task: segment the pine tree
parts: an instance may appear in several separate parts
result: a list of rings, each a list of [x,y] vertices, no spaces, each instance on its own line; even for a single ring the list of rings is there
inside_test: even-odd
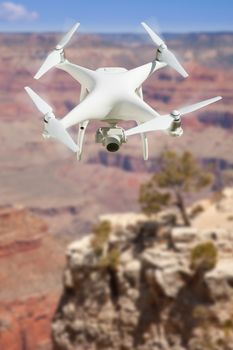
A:
[[[150,180],[141,186],[139,196],[139,202],[143,211],[144,212],[149,215],[158,212],[165,207],[171,204],[175,204],[178,208],[181,214],[183,221],[186,226],[190,226],[190,220],[185,206],[184,195],[186,193],[199,191],[210,184],[212,180],[211,174],[204,169],[200,167],[197,161],[189,151],[179,155],[173,151],[166,150],[168,151],[163,152],[160,158],[160,171],[152,176]]]

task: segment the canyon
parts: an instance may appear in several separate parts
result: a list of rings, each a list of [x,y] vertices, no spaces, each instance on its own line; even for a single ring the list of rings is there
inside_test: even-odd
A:
[[[184,120],[185,135],[179,139],[168,138],[165,134],[149,134],[150,158],[148,162],[143,161],[139,137],[132,137],[119,153],[112,155],[94,143],[95,132],[100,123],[91,123],[87,131],[82,162],[78,163],[73,154],[54,141],[44,141],[41,136],[43,127],[41,117],[30,103],[23,89],[27,84],[53,105],[57,117],[62,117],[78,102],[80,89],[77,83],[63,72],[52,70],[37,83],[33,77],[47,53],[57,42],[61,34],[43,33],[14,34],[0,33],[1,54],[0,83],[0,199],[0,350],[50,350],[52,346],[50,338],[51,322],[56,311],[60,296],[63,292],[62,273],[65,263],[64,252],[68,244],[86,235],[101,215],[118,213],[118,220],[122,220],[125,212],[139,212],[138,199],[139,186],[154,172],[158,170],[157,159],[164,148],[172,148],[180,152],[188,148],[204,165],[214,165],[215,177],[232,185],[232,127],[233,123],[232,106],[232,77],[233,37],[232,33],[166,35],[169,46],[179,54],[191,77],[184,81],[174,72],[167,68],[158,72],[144,85],[144,96],[153,108],[165,113],[180,106],[217,95],[223,95],[223,101]],[[98,66],[124,66],[129,69],[150,60],[154,54],[154,48],[144,35],[92,35],[82,34],[76,36],[67,50],[67,57],[76,63],[94,69]],[[217,214],[210,210],[207,223]],[[76,128],[71,132],[76,138]],[[210,193],[203,193],[203,198]],[[128,128],[131,123],[123,125]]]

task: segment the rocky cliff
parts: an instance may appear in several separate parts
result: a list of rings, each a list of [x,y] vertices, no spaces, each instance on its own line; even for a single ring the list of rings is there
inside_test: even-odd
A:
[[[95,229],[95,233],[71,244],[67,251],[67,265],[64,275],[64,291],[53,320],[52,329],[54,350],[110,349],[125,350],[229,350],[233,348],[233,229],[230,223],[232,219],[232,206],[228,205],[233,200],[232,191],[226,191],[219,203],[207,202],[205,209],[209,216],[214,211],[215,218],[220,215],[222,228],[218,228],[215,222],[208,221],[208,230],[204,221],[203,225],[196,217],[193,228],[174,226],[174,216],[161,216],[160,219],[148,221],[140,217],[141,222],[136,224],[136,219],[129,215],[128,220],[109,216]],[[224,229],[223,213],[228,224]]]

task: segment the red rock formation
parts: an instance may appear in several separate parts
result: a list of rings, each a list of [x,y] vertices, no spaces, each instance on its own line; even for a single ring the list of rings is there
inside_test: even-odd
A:
[[[57,295],[46,295],[48,296],[32,297],[26,300],[0,303],[0,350],[22,350],[26,349],[31,350],[47,350],[51,349],[50,335],[51,329],[51,320],[54,312],[57,299]]]
[[[59,284],[62,262],[61,256],[58,245],[53,237],[49,235],[47,224],[41,219],[33,214],[22,208],[13,208],[9,207],[0,209],[0,283],[1,287],[0,292],[0,350],[50,350],[50,326],[51,320],[57,300],[57,296],[59,292]]]

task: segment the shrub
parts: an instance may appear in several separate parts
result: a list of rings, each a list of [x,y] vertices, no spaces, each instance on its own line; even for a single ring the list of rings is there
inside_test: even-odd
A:
[[[104,256],[102,258],[100,261],[100,266],[105,269],[108,268],[113,269],[111,270],[116,270],[118,265],[119,265],[120,253],[119,249],[115,247],[113,248],[107,252],[108,253]]]
[[[212,242],[207,242],[196,245],[192,250],[191,253],[191,268],[195,271],[201,271],[205,272],[210,270],[214,268],[216,266],[217,260],[217,250],[215,246]]]
[[[101,222],[93,227],[93,230],[94,236],[91,243],[93,248],[96,253],[96,254],[100,255],[102,254],[105,243],[107,242],[111,232],[111,224],[107,221],[101,221]]]

